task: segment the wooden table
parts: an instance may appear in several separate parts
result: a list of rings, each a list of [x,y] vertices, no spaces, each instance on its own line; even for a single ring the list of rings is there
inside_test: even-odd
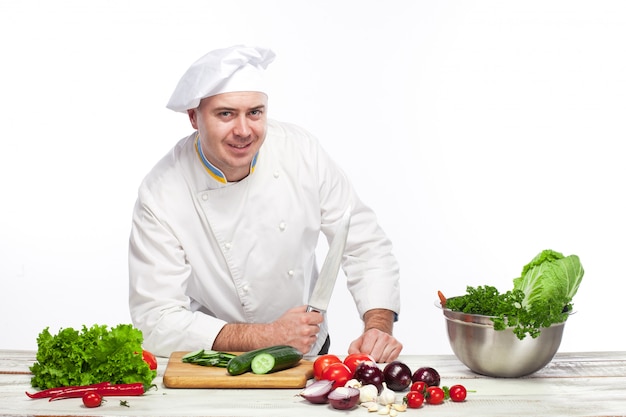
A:
[[[470,392],[466,401],[462,403],[445,402],[441,405],[425,405],[419,409],[408,409],[399,417],[424,416],[551,416],[626,416],[626,352],[613,352],[559,353],[547,367],[528,377],[513,379],[496,379],[473,374],[452,355],[406,355],[399,358],[414,370],[421,366],[431,366],[439,371],[443,385],[464,384]],[[346,415],[355,416],[377,416],[361,406],[347,412],[334,410],[327,405],[311,405],[298,396],[300,389],[168,389],[163,386],[162,378],[167,362],[166,358],[159,358],[158,390],[149,392],[140,397],[110,397],[102,406],[92,409],[85,408],[80,399],[69,399],[52,402],[45,400],[30,400],[24,391],[31,390],[29,368],[35,361],[35,351],[0,350],[0,416],[82,416],[232,416],[313,417]],[[128,401],[128,407],[120,405],[120,399]],[[404,394],[397,393],[399,400]]]

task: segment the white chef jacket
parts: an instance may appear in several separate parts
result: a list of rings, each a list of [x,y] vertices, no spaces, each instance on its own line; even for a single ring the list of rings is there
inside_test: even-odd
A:
[[[330,242],[345,209],[352,205],[352,217],[342,264],[348,286],[361,316],[369,309],[382,308],[399,313],[399,269],[389,240],[379,226],[374,213],[360,201],[343,171],[332,161],[313,136],[297,126],[268,120],[267,136],[258,154],[254,171],[240,182],[224,184],[209,175],[196,150],[197,132],[183,139],[153,168],[140,185],[133,215],[129,249],[129,306],[134,325],[144,333],[144,348],[160,356],[168,356],[176,350],[210,349],[221,328],[228,322],[268,323],[278,319],[287,309],[307,303],[318,274],[315,253],[321,231]],[[317,354],[328,333],[326,316],[317,340],[310,353]]]

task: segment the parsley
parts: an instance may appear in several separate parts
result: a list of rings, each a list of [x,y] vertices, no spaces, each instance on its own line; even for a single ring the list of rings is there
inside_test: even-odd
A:
[[[538,336],[543,328],[565,321],[572,310],[572,300],[578,289],[585,272],[577,255],[565,256],[558,252],[546,248],[523,267],[520,277],[513,279],[513,289],[501,295],[494,286],[467,287],[467,293],[463,296],[451,298],[445,301],[445,307],[451,310],[471,314],[490,316],[494,324],[494,330],[501,330],[510,326],[519,339],[523,339],[527,334],[534,338]]]
[[[510,326],[519,339],[523,339],[528,335],[535,338],[539,335],[542,327],[548,327],[554,323],[559,323],[566,320],[571,306],[561,307],[555,310],[552,305],[545,302],[538,301],[528,308],[521,307],[525,296],[524,292],[516,289],[501,293],[495,287],[486,285],[476,287],[468,286],[464,295],[447,299],[446,308],[464,313],[491,316],[495,330],[503,330]]]

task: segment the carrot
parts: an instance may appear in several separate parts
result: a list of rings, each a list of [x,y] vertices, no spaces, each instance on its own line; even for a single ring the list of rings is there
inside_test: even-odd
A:
[[[445,308],[447,299],[446,298],[441,291],[438,291],[438,296],[440,300],[440,303],[443,308]]]

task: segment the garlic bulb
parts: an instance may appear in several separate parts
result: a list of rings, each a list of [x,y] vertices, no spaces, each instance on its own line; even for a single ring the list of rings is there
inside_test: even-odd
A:
[[[360,392],[360,402],[377,402],[378,390],[376,386],[372,384],[368,384],[363,386],[359,388]]]
[[[361,382],[356,379],[351,379],[347,381],[344,386],[353,388],[357,388],[357,389],[361,388],[362,385]]]
[[[383,405],[390,405],[394,403],[395,401],[395,394],[392,390],[387,387],[386,383],[383,383],[383,388],[378,398],[378,402]]]

